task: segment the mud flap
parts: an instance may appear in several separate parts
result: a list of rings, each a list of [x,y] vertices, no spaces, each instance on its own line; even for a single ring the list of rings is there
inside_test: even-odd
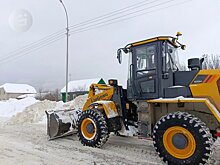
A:
[[[55,111],[51,110],[49,111],[45,111],[45,112],[47,116],[47,133],[49,140],[50,140],[61,137],[73,134],[75,126],[75,118],[73,119],[71,118],[71,114],[74,118],[73,114],[74,110],[63,110]]]

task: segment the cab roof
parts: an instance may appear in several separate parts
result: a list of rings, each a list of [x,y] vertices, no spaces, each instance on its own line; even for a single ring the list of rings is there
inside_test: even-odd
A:
[[[140,41],[128,44],[127,46],[130,47],[138,46],[141,45],[155,42],[156,41],[167,41],[172,45],[177,48],[178,47],[180,46],[177,41],[177,38],[176,38],[169,36],[158,36],[160,37],[156,37]]]

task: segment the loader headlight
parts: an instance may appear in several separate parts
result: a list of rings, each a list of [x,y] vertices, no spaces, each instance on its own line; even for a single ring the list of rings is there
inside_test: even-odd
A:
[[[110,79],[109,81],[109,85],[113,86],[117,86],[118,84],[117,80],[113,79]]]

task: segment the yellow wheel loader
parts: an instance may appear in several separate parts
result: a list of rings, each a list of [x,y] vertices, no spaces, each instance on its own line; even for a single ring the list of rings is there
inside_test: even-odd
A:
[[[118,49],[117,56],[120,64],[122,61],[122,53],[128,54],[129,58],[129,71],[127,83],[127,89],[123,89],[122,86],[119,86],[117,80],[109,80],[109,85],[101,84],[92,84],[89,91],[88,98],[82,110],[79,111],[71,110],[61,113],[69,116],[69,122],[64,122],[58,112],[47,112],[48,122],[48,134],[51,139],[65,135],[68,131],[72,130],[76,131],[80,141],[84,145],[94,147],[100,147],[107,142],[110,133],[114,132],[118,134],[128,131],[133,127],[137,129],[138,136],[144,138],[152,138],[154,146],[156,151],[163,160],[169,164],[180,165],[205,164],[208,160],[213,151],[213,142],[220,134],[220,70],[202,70],[202,65],[203,59],[193,58],[188,60],[188,71],[182,71],[179,69],[177,52],[179,48],[185,49],[185,45],[181,44],[178,40],[181,33],[177,33],[177,37],[163,36],[145,40],[129,44],[122,48]]]

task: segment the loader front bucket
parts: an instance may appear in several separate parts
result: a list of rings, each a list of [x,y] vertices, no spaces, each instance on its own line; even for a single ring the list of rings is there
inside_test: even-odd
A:
[[[73,121],[72,121],[70,116],[70,112],[67,113],[65,110],[61,110],[59,111],[45,111],[45,112],[47,116],[47,133],[49,137],[49,141],[50,140],[61,137],[69,135],[73,133]]]

